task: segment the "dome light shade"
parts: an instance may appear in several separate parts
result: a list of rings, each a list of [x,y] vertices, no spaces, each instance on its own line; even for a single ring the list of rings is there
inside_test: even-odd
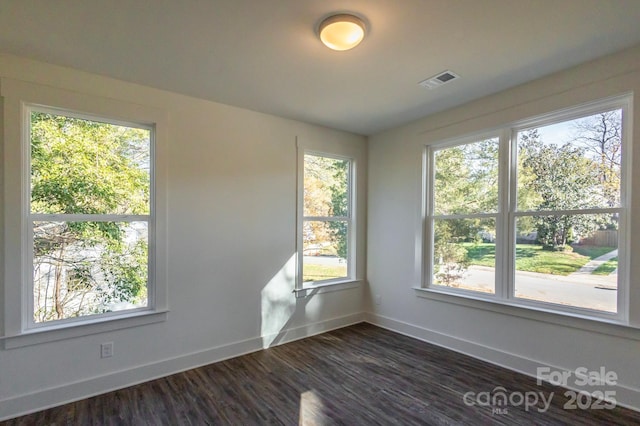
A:
[[[361,19],[353,15],[345,14],[337,14],[329,17],[322,21],[319,27],[319,35],[322,42],[328,47],[334,50],[341,51],[352,49],[356,46],[363,40],[365,33],[365,24]]]

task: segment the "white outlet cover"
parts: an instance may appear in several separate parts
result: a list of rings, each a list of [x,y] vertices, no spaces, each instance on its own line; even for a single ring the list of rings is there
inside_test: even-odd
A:
[[[113,355],[113,342],[105,342],[100,345],[100,348],[101,358],[105,358],[112,357]]]

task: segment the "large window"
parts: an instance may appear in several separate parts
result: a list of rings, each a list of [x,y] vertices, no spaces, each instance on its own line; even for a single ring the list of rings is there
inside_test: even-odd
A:
[[[28,232],[26,272],[28,327],[121,311],[139,310],[149,307],[150,277],[149,253],[153,235],[152,208],[153,127],[120,122],[40,107],[27,107],[29,158]]]
[[[426,234],[427,262],[425,287],[442,292],[598,317],[623,319],[627,281],[624,277],[627,244],[625,234],[627,215],[627,146],[628,124],[625,120],[628,98],[610,100],[525,121],[489,134],[434,145],[427,148]]]
[[[302,216],[300,221],[299,240],[299,264],[301,271],[300,284],[307,284],[344,281],[353,277],[352,216],[352,159],[306,152],[303,158],[303,187],[301,203]]]

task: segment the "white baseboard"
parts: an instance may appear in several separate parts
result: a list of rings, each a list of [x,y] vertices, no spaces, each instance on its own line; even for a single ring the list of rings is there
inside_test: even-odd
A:
[[[358,313],[284,330],[272,336],[261,336],[163,360],[72,383],[68,383],[54,388],[50,388],[0,401],[0,421],[5,420],[49,408],[142,383],[227,359],[258,351],[263,349],[263,341],[277,341],[278,345],[358,323],[363,322],[365,317],[365,313]]]
[[[0,401],[0,421],[12,418],[127,387],[227,359],[258,351],[263,349],[263,339],[273,342],[276,337],[277,345],[286,343],[365,321],[374,325],[470,356],[535,378],[538,367],[547,367],[554,371],[570,371],[563,368],[546,364],[518,355],[513,354],[390,318],[370,313],[354,314],[284,330],[273,336],[261,336],[208,349],[84,380],[15,397]],[[619,383],[607,388],[616,391],[617,405],[640,411],[640,389]]]
[[[455,351],[492,364],[536,378],[538,367],[546,367],[553,371],[564,372],[575,374],[575,371],[560,367],[543,363],[523,356],[514,354],[448,335],[422,327],[372,313],[365,313],[365,321],[371,324],[448,349]],[[618,383],[614,385],[607,385],[606,389],[615,391],[616,404],[640,412],[640,389],[627,385]],[[594,387],[566,386],[570,389],[582,392],[590,393],[594,391]],[[618,380],[624,379],[618,376]]]

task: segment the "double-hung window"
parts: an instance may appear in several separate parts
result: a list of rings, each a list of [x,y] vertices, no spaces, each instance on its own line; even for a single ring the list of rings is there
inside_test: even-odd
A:
[[[152,183],[153,169],[153,127],[36,106],[27,106],[29,158],[28,182],[29,194],[28,200],[27,279],[28,328],[55,322],[69,321],[121,311],[146,309],[149,305],[150,279],[149,244],[153,239]]]
[[[166,231],[166,113],[156,108],[5,78],[0,80],[0,93],[3,98],[4,203],[3,342],[7,349],[165,321],[167,310]]]
[[[353,212],[353,160],[349,158],[304,151],[302,162],[303,169],[301,187],[299,195],[298,266],[298,289],[308,284],[340,282],[353,279],[355,272],[353,258],[354,249]]]
[[[629,178],[629,124],[626,112],[630,103],[629,96],[607,100],[519,122],[493,132],[427,146],[426,162],[425,233],[426,248],[425,287],[435,291],[521,306],[624,321],[628,280],[626,259],[628,250],[627,231]]]
[[[469,250],[487,251],[492,249],[495,254],[495,244],[499,204],[499,137],[491,135],[470,140],[458,141],[451,145],[435,148],[430,151],[431,168],[434,170],[430,222],[433,239],[431,247],[431,269],[432,285],[464,289],[495,294],[495,256],[487,257],[482,265],[478,265],[476,276],[469,280]]]

